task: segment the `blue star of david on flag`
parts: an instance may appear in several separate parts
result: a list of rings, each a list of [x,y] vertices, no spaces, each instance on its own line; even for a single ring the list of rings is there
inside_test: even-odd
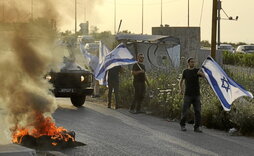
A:
[[[230,86],[228,81],[224,76],[221,80],[222,82],[222,86],[221,87],[226,89],[226,91],[227,93],[229,89],[230,91]]]
[[[217,62],[216,62],[209,56],[204,62],[202,66],[202,71],[204,72],[205,76],[213,90],[219,99],[221,103],[221,104],[225,111],[230,111],[232,103],[238,98],[243,96],[247,96],[253,98],[253,96],[251,92],[249,92],[236,82],[227,75]]]

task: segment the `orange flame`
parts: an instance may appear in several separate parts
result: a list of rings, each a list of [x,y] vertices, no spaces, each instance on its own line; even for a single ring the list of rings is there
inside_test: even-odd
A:
[[[70,140],[74,142],[75,140],[72,136],[67,133],[67,130],[62,127],[57,127],[50,117],[44,117],[42,113],[36,113],[35,121],[33,124],[33,128],[28,128],[30,127],[24,128],[16,128],[16,129],[13,133],[12,138],[12,142],[20,144],[21,143],[24,136],[27,135],[33,136],[34,138],[38,138],[41,136],[51,136],[51,139],[55,140],[62,141],[62,140],[66,142]],[[58,144],[54,142],[54,143],[51,144],[55,146]]]

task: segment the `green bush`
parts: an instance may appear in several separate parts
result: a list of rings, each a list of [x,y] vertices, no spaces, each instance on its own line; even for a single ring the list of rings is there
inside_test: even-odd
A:
[[[159,72],[149,73],[147,76],[149,80],[150,86],[147,90],[144,101],[142,105],[142,106],[146,111],[151,112],[152,112],[152,114],[164,117],[168,116],[173,118],[180,115],[179,114],[181,105],[181,100],[182,100],[178,93],[178,86],[179,74],[174,71],[170,73]],[[120,104],[126,108],[129,108],[134,98],[134,90],[132,82],[132,77],[130,72],[129,71],[121,75],[120,92]]]
[[[238,100],[237,101],[230,112],[230,118],[231,122],[235,124],[238,129],[239,129],[242,134],[247,135],[254,135],[254,130],[254,109],[253,100],[250,100],[246,98],[242,98]]]
[[[229,112],[225,112],[222,107],[218,99],[206,80],[201,78],[201,92],[202,114],[202,124],[208,128],[212,128],[224,130],[228,130],[234,127],[238,129],[242,134],[247,135],[253,135],[254,123],[254,100],[250,100],[249,98],[241,98],[233,103],[232,110]],[[179,71],[173,71],[169,72],[161,71],[157,71],[159,72],[148,73],[147,77],[148,77],[150,83],[150,87],[147,91],[144,101],[142,104],[143,109],[150,114],[165,118],[168,118],[174,120],[178,120],[180,119],[182,103],[183,103],[183,97],[179,94],[178,85],[181,75]],[[129,108],[133,100],[134,96],[134,88],[133,88],[131,72],[127,71],[123,74],[121,74],[120,85],[120,105],[124,106],[125,108]],[[254,85],[249,85],[254,79],[254,74],[245,74],[234,72],[230,69],[225,69],[229,76],[231,77],[239,83],[246,87],[247,90],[254,92]],[[193,119],[193,113],[190,113]]]
[[[236,53],[226,52],[226,50],[223,54],[223,63],[226,64],[231,65],[235,65],[249,67],[254,67],[254,54],[246,54]]]
[[[132,83],[132,80],[131,73],[132,72],[128,71],[122,74],[121,75],[120,85],[119,92],[120,92],[119,97],[119,104],[125,107],[125,108],[129,108],[130,104],[131,105],[133,98],[134,94],[133,90],[134,90]]]

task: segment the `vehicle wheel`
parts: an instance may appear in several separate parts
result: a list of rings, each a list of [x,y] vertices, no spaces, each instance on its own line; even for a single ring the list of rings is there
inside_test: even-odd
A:
[[[86,96],[73,96],[70,98],[72,103],[75,107],[81,107],[84,103],[86,99]]]

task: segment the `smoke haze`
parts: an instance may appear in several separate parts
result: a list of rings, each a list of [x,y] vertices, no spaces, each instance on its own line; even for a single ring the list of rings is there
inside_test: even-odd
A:
[[[72,23],[73,23],[74,26],[75,6],[74,0],[33,0],[33,5],[31,4],[32,0],[7,0],[9,1],[4,1],[0,2],[0,10],[2,10],[2,13],[0,15],[0,21],[11,22],[15,22],[28,21],[32,18],[45,17],[45,15],[52,18],[56,19],[58,27],[58,28],[63,27]],[[85,22],[85,20],[88,20],[92,18],[98,18],[96,12],[96,6],[102,4],[104,0],[77,0],[77,5],[78,23]]]
[[[59,19],[58,12],[50,0],[44,0],[40,5],[41,9],[37,14],[41,14],[40,19],[36,19],[33,21],[28,22],[31,17],[24,18],[20,18],[21,20],[15,17],[15,11],[19,13],[20,17],[28,15],[27,8],[19,9],[23,7],[14,7],[25,5],[19,1],[17,3],[13,4],[4,5],[5,10],[4,21],[5,23],[1,23],[1,31],[0,33],[2,37],[0,40],[1,44],[0,53],[0,72],[1,70],[0,79],[1,84],[0,103],[0,123],[2,124],[0,130],[0,144],[11,143],[11,134],[17,130],[17,128],[28,127],[33,127],[40,123],[35,123],[35,115],[39,113],[50,116],[54,112],[57,107],[54,96],[50,93],[49,89],[53,87],[43,78],[48,71],[52,63],[59,63],[56,55],[51,53],[53,48],[56,35],[52,28],[52,19]],[[11,24],[6,26],[6,21],[7,23],[17,21],[21,24]]]

